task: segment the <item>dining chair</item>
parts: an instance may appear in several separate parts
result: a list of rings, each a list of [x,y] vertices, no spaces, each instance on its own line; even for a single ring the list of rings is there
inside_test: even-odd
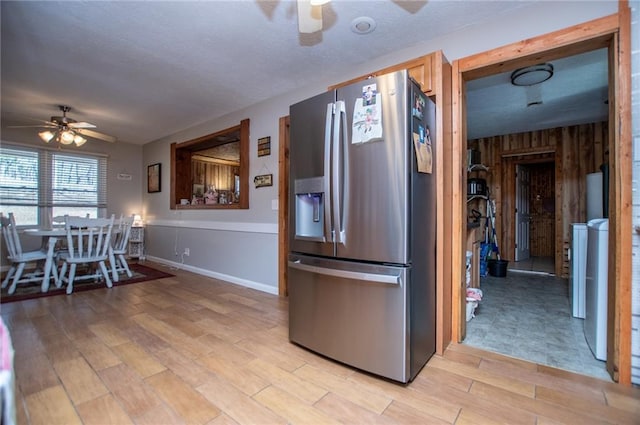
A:
[[[47,257],[47,250],[44,246],[38,250],[23,252],[21,242],[17,229],[14,214],[10,213],[6,217],[0,212],[0,224],[8,255],[7,257],[11,263],[10,268],[2,284],[3,289],[12,281],[8,291],[9,295],[15,292],[18,283],[25,283],[38,281],[42,281],[44,275],[44,271],[39,269],[25,274],[24,272],[26,264],[41,261],[46,261]],[[58,277],[57,270],[53,268],[52,278],[58,283]]]
[[[65,221],[67,216],[65,215],[61,216],[56,216],[52,217],[52,224],[57,225],[64,225]]]
[[[131,215],[130,217],[125,217],[121,215],[120,219],[115,223],[114,223],[110,256],[111,271],[113,276],[113,281],[117,282],[119,279],[118,275],[123,272],[126,273],[129,278],[133,275],[128,265],[126,257],[128,250],[128,244],[133,223],[134,223],[135,215]]]
[[[67,250],[58,258],[63,262],[60,273],[60,281],[67,284],[66,293],[70,295],[73,291],[74,281],[82,279],[104,279],[107,287],[111,288],[112,284],[106,264],[108,260],[114,221],[114,215],[107,219],[101,218],[67,217],[65,223]],[[81,265],[87,269],[81,274],[77,275],[77,265]],[[68,268],[68,276],[65,276]]]

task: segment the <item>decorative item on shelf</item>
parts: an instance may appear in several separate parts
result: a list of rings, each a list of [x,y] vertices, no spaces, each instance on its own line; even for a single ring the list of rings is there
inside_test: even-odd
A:
[[[218,193],[216,190],[214,185],[210,185],[205,195],[205,204],[209,204],[209,205],[218,203]]]
[[[229,202],[226,191],[221,191],[219,195],[219,203],[223,205],[226,204],[230,203]]]

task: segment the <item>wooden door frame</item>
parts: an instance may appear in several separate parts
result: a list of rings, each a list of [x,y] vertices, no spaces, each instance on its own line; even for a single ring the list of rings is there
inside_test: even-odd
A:
[[[279,208],[278,217],[278,294],[285,298],[288,294],[287,262],[289,246],[288,240],[289,236],[288,229],[289,207],[288,201],[289,181],[289,150],[290,142],[289,137],[290,117],[286,116],[279,119],[279,149],[278,208]]]
[[[465,82],[514,69],[606,47],[610,55],[610,81],[609,85],[610,125],[609,147],[611,166],[610,191],[611,195],[610,206],[609,272],[608,351],[607,368],[614,380],[630,386],[631,378],[631,209],[632,202],[631,189],[632,166],[631,161],[631,115],[630,14],[627,1],[619,2],[619,13],[454,61],[452,82],[453,156],[462,158],[461,165],[466,163],[466,129]],[[455,277],[463,274],[465,249],[461,235],[455,233],[452,244],[453,272]],[[453,310],[452,319],[452,341],[459,343],[466,330],[466,324],[460,311]],[[461,167],[452,173],[454,192],[465,193],[464,173]],[[465,206],[462,201],[452,204],[453,220],[459,220],[460,227],[465,226]],[[453,284],[452,305],[461,305],[463,293],[461,284]]]

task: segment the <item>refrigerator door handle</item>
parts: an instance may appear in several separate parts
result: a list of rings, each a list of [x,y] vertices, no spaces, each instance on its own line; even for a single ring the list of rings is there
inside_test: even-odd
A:
[[[331,191],[331,145],[333,114],[334,103],[327,104],[325,125],[324,156],[324,174],[323,178],[324,192],[324,226],[325,237],[328,242],[334,242],[334,238],[331,225],[331,204],[332,200]]]
[[[346,139],[341,142],[340,131],[343,126],[343,122],[342,118],[346,116],[346,107],[344,101],[336,101],[336,106],[333,133],[333,156],[332,167],[333,171],[332,175],[333,213],[334,230],[336,237],[336,242],[340,243],[344,243],[343,237],[344,233],[342,228],[341,205],[343,198],[343,192],[340,186],[341,178],[342,151],[341,153],[342,143],[346,143]]]
[[[346,108],[346,103],[342,101],[342,105],[340,109],[342,134],[342,148],[343,153],[342,162],[343,171],[341,185],[341,192],[340,196],[341,200],[340,222],[341,226],[339,230],[340,240],[343,245],[346,244],[346,230],[348,226],[348,217],[347,213],[349,210],[348,205],[350,197],[349,172],[349,160],[348,156],[349,152],[349,145]]]
[[[351,271],[342,270],[320,267],[301,263],[299,259],[295,261],[288,261],[289,267],[308,272],[347,279],[373,282],[399,285],[401,280],[401,275],[388,275]]]

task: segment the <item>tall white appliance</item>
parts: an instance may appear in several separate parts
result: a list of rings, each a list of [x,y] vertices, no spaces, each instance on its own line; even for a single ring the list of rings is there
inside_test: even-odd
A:
[[[606,345],[607,341],[607,316],[608,284],[608,219],[594,219],[587,223],[588,232],[587,241],[586,296],[584,330],[586,340],[595,358],[605,361],[607,357]]]
[[[291,341],[323,355],[366,371],[401,382],[411,381],[435,351],[435,246],[436,242],[435,127],[435,105],[408,76],[405,70],[370,79],[319,95],[290,107],[290,251],[288,261],[289,319],[289,337]]]
[[[571,223],[571,230],[570,269],[570,287],[569,294],[573,317],[585,319],[585,289],[586,273],[587,251],[587,223]]]

